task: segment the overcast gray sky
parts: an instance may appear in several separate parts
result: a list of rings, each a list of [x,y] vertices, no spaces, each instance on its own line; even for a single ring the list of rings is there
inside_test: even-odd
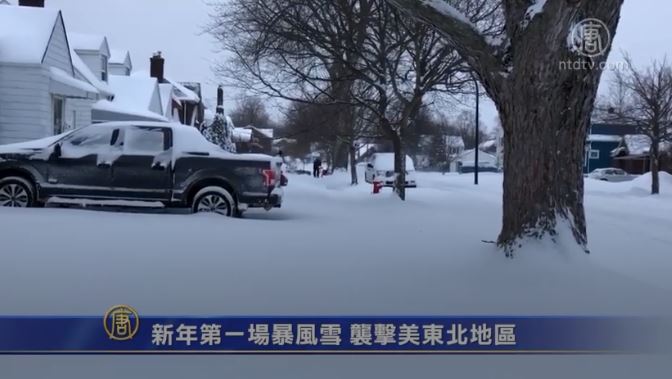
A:
[[[201,34],[202,27],[209,21],[209,8],[203,0],[46,0],[47,7],[56,7],[62,9],[68,29],[77,32],[103,34],[107,36],[113,48],[125,48],[131,51],[135,68],[148,71],[149,58],[154,51],[162,51],[166,59],[166,72],[171,78],[182,81],[199,81],[205,84],[206,93],[204,97],[214,97],[216,79],[212,73],[212,63],[218,59],[217,47],[209,36]],[[613,63],[622,59],[622,51],[628,51],[638,65],[645,65],[653,59],[661,59],[668,54],[672,60],[672,38],[669,31],[672,20],[672,0],[625,0],[620,27],[614,42],[614,50],[610,59]],[[492,105],[485,105],[482,118],[486,124],[493,124],[497,113]],[[227,107],[235,103],[234,94],[227,94]],[[608,73],[603,84],[608,80]]]

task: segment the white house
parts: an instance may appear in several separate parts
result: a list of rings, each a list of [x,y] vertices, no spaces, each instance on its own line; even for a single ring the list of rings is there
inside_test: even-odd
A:
[[[457,172],[459,168],[458,165],[458,160],[460,156],[464,151],[465,145],[463,138],[460,136],[449,135],[445,137],[445,141],[447,160],[449,164],[449,172]]]
[[[109,80],[110,86],[115,95],[113,101],[105,100],[101,100],[93,105],[92,119],[94,123],[109,121],[168,121],[163,115],[163,109],[160,90],[158,81],[154,78],[142,73],[137,73],[129,76],[110,75]]]
[[[108,42],[105,36],[89,34],[74,33],[70,32],[68,36],[71,48],[78,54],[81,59],[97,77],[101,81],[107,83],[109,74],[108,62],[111,54]]]
[[[110,75],[130,76],[133,69],[132,61],[128,50],[124,50],[112,49],[108,64]]]
[[[94,100],[88,99],[79,99],[71,102],[71,112],[75,112],[72,117],[74,123],[68,126],[72,128],[76,128],[92,124],[92,107],[98,100],[103,99],[112,100],[115,95],[108,83],[109,71],[107,63],[110,55],[110,51],[107,38],[103,36],[75,33],[68,33],[71,51],[71,57],[77,78],[85,81],[92,85],[98,90],[100,94],[99,98]]]
[[[474,149],[470,149],[472,150],[467,150],[462,153],[457,160],[459,169],[459,171],[473,171],[475,166],[476,160],[475,156],[477,151]],[[478,162],[478,166],[480,170],[496,171],[498,168],[498,160],[496,156],[483,151],[479,150]]]
[[[99,90],[92,85],[78,78],[71,56],[66,30],[61,12],[57,10],[32,7],[0,5],[0,144],[11,143],[40,138],[60,133],[77,122],[75,101],[83,99],[96,100],[100,95]]]

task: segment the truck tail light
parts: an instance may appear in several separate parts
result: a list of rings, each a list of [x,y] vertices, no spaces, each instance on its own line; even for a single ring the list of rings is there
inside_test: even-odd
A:
[[[266,169],[262,171],[262,175],[264,176],[264,182],[267,187],[271,187],[275,186],[276,179],[276,175],[274,170],[270,169]]]

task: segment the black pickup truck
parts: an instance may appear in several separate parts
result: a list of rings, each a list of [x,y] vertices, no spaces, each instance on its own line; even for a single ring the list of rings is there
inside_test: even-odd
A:
[[[228,216],[238,215],[250,208],[263,208],[269,211],[282,205],[283,187],[288,183],[281,171],[282,160],[265,155],[232,154],[207,141],[195,128],[177,124],[138,122],[96,124],[57,136],[30,142],[0,146],[0,207],[29,207],[41,205],[51,198],[161,202],[168,207],[188,207],[194,212],[212,212]]]

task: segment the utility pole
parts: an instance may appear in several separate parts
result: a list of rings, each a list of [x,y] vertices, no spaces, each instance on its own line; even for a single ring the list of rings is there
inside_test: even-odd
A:
[[[479,147],[480,143],[479,139],[479,130],[480,96],[480,90],[479,83],[476,77],[472,72],[472,77],[474,81],[476,98],[475,119],[475,155],[474,178],[474,184],[479,186]]]

